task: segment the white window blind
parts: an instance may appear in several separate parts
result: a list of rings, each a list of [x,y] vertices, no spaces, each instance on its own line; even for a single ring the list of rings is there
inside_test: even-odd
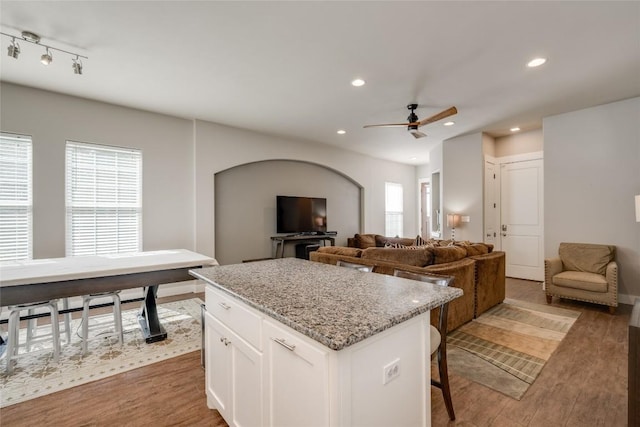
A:
[[[32,258],[32,139],[28,136],[0,133],[0,261],[27,259]]]
[[[396,183],[386,182],[385,185],[385,235],[392,237],[394,236],[403,237],[403,188],[401,184]]]
[[[142,197],[141,193],[142,177],[142,153],[137,150],[67,141],[66,150],[66,215],[67,219],[66,236],[66,256],[74,256],[141,251],[141,236]]]

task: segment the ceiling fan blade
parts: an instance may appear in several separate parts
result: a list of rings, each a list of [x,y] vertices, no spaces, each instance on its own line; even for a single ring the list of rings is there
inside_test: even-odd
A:
[[[378,127],[405,127],[409,125],[411,123],[395,123],[393,124],[378,124],[368,125],[364,125],[363,128]]]
[[[424,119],[417,122],[418,126],[423,126],[430,123],[435,122],[447,117],[457,114],[457,110],[456,107],[449,107],[451,108],[445,110],[430,117]]]
[[[415,138],[417,139],[428,136],[426,134],[421,132],[417,130],[411,130],[409,131],[414,137]]]

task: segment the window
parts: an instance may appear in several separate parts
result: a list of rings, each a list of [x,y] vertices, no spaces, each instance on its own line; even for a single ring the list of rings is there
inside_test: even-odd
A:
[[[396,183],[386,182],[385,185],[385,235],[401,237],[403,236],[403,189],[401,184]]]
[[[0,261],[27,259],[32,259],[32,142],[31,137],[1,133],[0,138]]]
[[[67,256],[72,256],[140,251],[142,246],[141,241],[141,227],[142,205],[141,189],[142,173],[142,156],[139,150],[82,143],[67,141],[66,150],[66,250]]]

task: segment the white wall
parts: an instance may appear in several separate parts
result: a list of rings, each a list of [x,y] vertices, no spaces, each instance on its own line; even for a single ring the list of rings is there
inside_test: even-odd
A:
[[[483,182],[484,178],[483,167],[484,163],[483,152],[483,136],[480,132],[446,140],[443,144],[443,172],[442,176],[443,186],[443,222],[446,240],[451,237],[451,229],[446,226],[446,214],[451,213],[457,213],[470,217],[470,222],[461,224],[455,231],[455,240],[467,240],[475,242],[483,242]]]
[[[299,160],[314,163],[333,169],[359,183],[363,188],[363,232],[384,234],[384,185],[385,181],[402,183],[405,195],[404,216],[404,234],[411,237],[417,235],[416,220],[416,199],[412,196],[416,193],[415,167],[381,160],[321,144],[307,144],[237,128],[201,121],[195,121],[196,141],[195,153],[196,161],[196,251],[207,255],[215,256],[214,203],[214,175],[218,172],[243,164],[266,160]]]
[[[193,220],[194,210],[192,123],[187,120],[44,91],[2,82],[0,88],[2,95],[0,99],[1,130],[31,136],[33,141],[33,231],[34,258],[65,257],[65,144],[68,140],[141,149],[143,154],[143,250],[171,248],[194,248]]]
[[[632,303],[630,295],[640,296],[640,223],[635,222],[634,195],[640,194],[640,97],[546,118],[543,123],[544,134],[545,214],[545,257],[556,256],[559,243],[564,241],[612,244],[617,246],[617,260],[619,264],[619,274],[621,302]]]
[[[64,146],[66,139],[141,149],[143,153],[143,250],[185,248],[215,257],[214,214],[214,173],[253,161],[277,159],[300,160],[325,166],[349,177],[363,186],[363,232],[384,233],[384,181],[400,182],[405,190],[405,233],[409,236],[416,235],[415,167],[373,158],[327,145],[304,143],[207,122],[173,117],[7,83],[0,82],[0,130],[33,136],[34,176],[34,258],[65,256]]]
[[[542,129],[536,129],[526,132],[520,132],[501,137],[495,138],[495,154],[485,153],[495,157],[503,157],[543,151],[543,134]]]

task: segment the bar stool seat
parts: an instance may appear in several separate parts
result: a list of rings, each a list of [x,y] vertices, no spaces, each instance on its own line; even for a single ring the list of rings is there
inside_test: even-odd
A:
[[[119,295],[120,291],[115,291],[113,292],[108,292],[85,295],[82,296],[83,300],[82,325],[82,356],[86,355],[88,350],[89,333],[89,329],[105,328],[105,325],[89,325],[90,315],[89,316],[90,307],[90,303],[93,299],[104,298],[111,298],[113,302],[113,323],[115,330],[113,333],[101,333],[99,337],[104,338],[112,336],[116,336],[121,347],[123,344],[123,332],[121,310],[121,301]]]
[[[8,336],[7,343],[6,366],[7,375],[13,373],[13,365],[12,361],[18,357],[19,347],[24,346],[29,352],[34,341],[50,337],[53,343],[53,358],[57,363],[60,353],[60,336],[58,314],[58,299],[52,300],[26,304],[8,306],[9,312]],[[25,344],[20,344],[19,340],[20,318],[21,312],[26,311],[29,316],[35,314],[35,310],[41,308],[45,308],[49,310],[51,318],[51,334],[35,335],[35,329],[37,325],[34,318],[27,321],[27,335]],[[68,323],[66,329],[70,337],[70,329]]]

